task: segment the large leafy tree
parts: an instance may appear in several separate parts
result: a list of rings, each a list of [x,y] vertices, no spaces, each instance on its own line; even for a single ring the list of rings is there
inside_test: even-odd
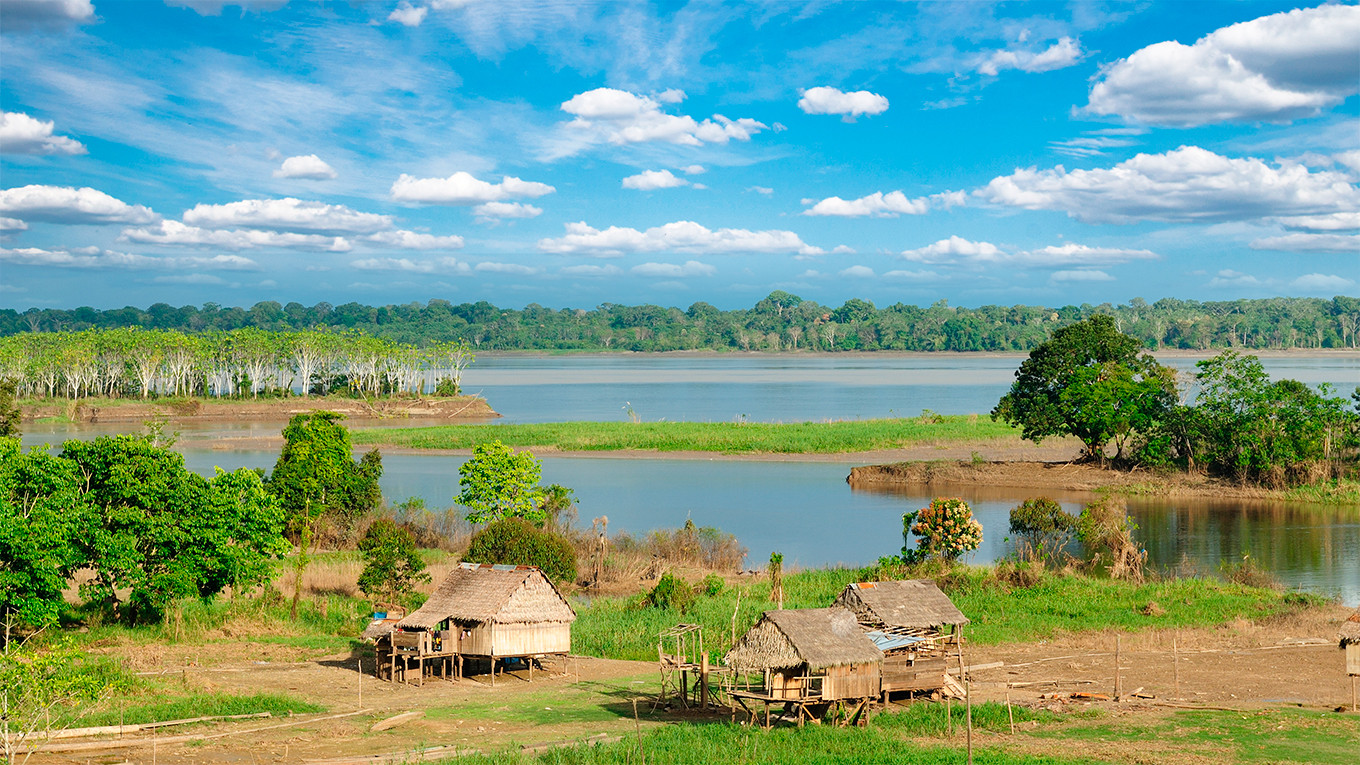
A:
[[[0,378],[0,437],[19,436],[20,432],[21,413],[16,401],[17,393],[17,381],[9,378]]]
[[[467,519],[475,523],[490,523],[505,517],[519,517],[540,526],[546,519],[549,512],[542,506],[546,491],[538,485],[541,474],[541,463],[528,451],[517,452],[497,440],[474,446],[472,457],[459,468],[461,493],[454,499],[458,504],[470,509]]]
[[[358,545],[366,565],[358,578],[359,589],[368,595],[383,597],[390,601],[413,592],[415,584],[430,581],[430,576],[424,571],[425,565],[418,553],[415,541],[410,531],[398,525],[390,519],[376,519]]]
[[[1014,385],[993,410],[992,417],[1022,428],[1024,438],[1037,442],[1054,435],[1073,435],[1084,443],[1084,458],[1104,463],[1106,444],[1117,438],[1121,454],[1130,435],[1147,430],[1166,415],[1175,402],[1174,372],[1156,362],[1149,354],[1141,353],[1140,341],[1119,331],[1112,316],[1098,314],[1055,331],[1052,338],[1038,346],[1016,372]]]

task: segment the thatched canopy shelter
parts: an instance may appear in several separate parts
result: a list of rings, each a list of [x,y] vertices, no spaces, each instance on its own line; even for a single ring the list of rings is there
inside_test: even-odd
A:
[[[937,629],[942,626],[966,624],[970,621],[931,580],[904,580],[899,581],[853,583],[847,586],[836,599],[836,604],[853,612],[859,623],[871,628],[895,630],[924,630]]]
[[[1360,608],[1356,608],[1358,609],[1353,613],[1343,622],[1338,634],[1340,643],[1340,647],[1345,648],[1349,646],[1360,646]]]
[[[812,671],[838,666],[882,661],[882,654],[858,626],[853,615],[842,607],[767,611],[724,657],[724,662],[740,671],[793,668],[805,665]]]
[[[569,623],[575,620],[576,614],[568,602],[551,582],[537,567],[462,563],[449,574],[425,604],[398,622],[398,629],[418,629],[429,630],[446,621],[468,624],[488,623],[513,624],[548,622]]]

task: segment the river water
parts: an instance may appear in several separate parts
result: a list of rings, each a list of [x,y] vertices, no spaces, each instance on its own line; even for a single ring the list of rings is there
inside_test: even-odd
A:
[[[626,419],[625,401],[644,419],[794,421],[919,414],[922,408],[944,413],[986,412],[1004,392],[1021,357],[946,355],[934,356],[847,355],[794,357],[584,356],[509,356],[482,358],[464,377],[465,391],[482,393],[511,422]],[[861,565],[901,549],[901,513],[925,506],[932,497],[917,486],[852,490],[845,482],[848,463],[588,457],[544,457],[543,480],[574,488],[583,520],[607,514],[611,529],[637,533],[681,525],[688,519],[732,533],[749,549],[748,565],[758,565],[777,549],[791,566]],[[1154,567],[1210,573],[1247,555],[1290,587],[1339,596],[1349,604],[1360,603],[1360,508],[1283,503],[1157,497],[1130,499],[1129,508]],[[390,502],[416,496],[435,508],[449,506],[457,493],[459,456],[387,454],[384,458],[383,492]],[[1005,541],[1008,509],[1031,495],[1023,490],[962,485],[938,491],[968,499],[984,529],[984,544],[971,559],[985,563],[1010,553]],[[1360,354],[1263,359],[1272,375],[1335,385],[1346,391],[1360,383]],[[273,467],[276,451],[188,449],[184,454],[189,468],[210,475],[215,467]],[[134,426],[33,423],[23,439],[31,444],[131,430]],[[277,435],[282,423],[187,423],[178,427],[200,444],[205,436]],[[1058,493],[1053,497],[1075,512],[1090,495]],[[1194,359],[1167,359],[1185,369]]]

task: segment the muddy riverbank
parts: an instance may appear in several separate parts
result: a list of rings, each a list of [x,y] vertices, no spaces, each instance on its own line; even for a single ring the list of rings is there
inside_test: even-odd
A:
[[[499,417],[484,398],[477,396],[461,396],[452,398],[392,399],[367,400],[330,397],[244,400],[178,399],[169,401],[97,400],[26,403],[21,406],[23,420],[29,422],[50,418],[82,423],[136,423],[162,417],[175,421],[285,421],[297,414],[321,410],[338,412],[354,418],[413,418],[458,421],[482,421]]]

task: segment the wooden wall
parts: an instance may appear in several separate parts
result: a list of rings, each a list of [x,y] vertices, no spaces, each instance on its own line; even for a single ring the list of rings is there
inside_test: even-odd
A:
[[[1360,675],[1360,643],[1351,642],[1346,648],[1346,653],[1347,671],[1348,675]]]
[[[825,677],[823,684],[823,698],[830,700],[876,697],[880,694],[881,682],[881,666],[878,662],[870,663],[852,664],[826,668],[823,673]]]
[[[492,641],[495,656],[522,656],[555,653],[568,653],[571,649],[570,623],[545,622],[541,623],[507,624],[495,624],[491,626]]]
[[[882,689],[886,691],[929,690],[943,687],[945,674],[947,670],[947,660],[943,658],[910,660],[907,655],[886,656],[883,667]]]

